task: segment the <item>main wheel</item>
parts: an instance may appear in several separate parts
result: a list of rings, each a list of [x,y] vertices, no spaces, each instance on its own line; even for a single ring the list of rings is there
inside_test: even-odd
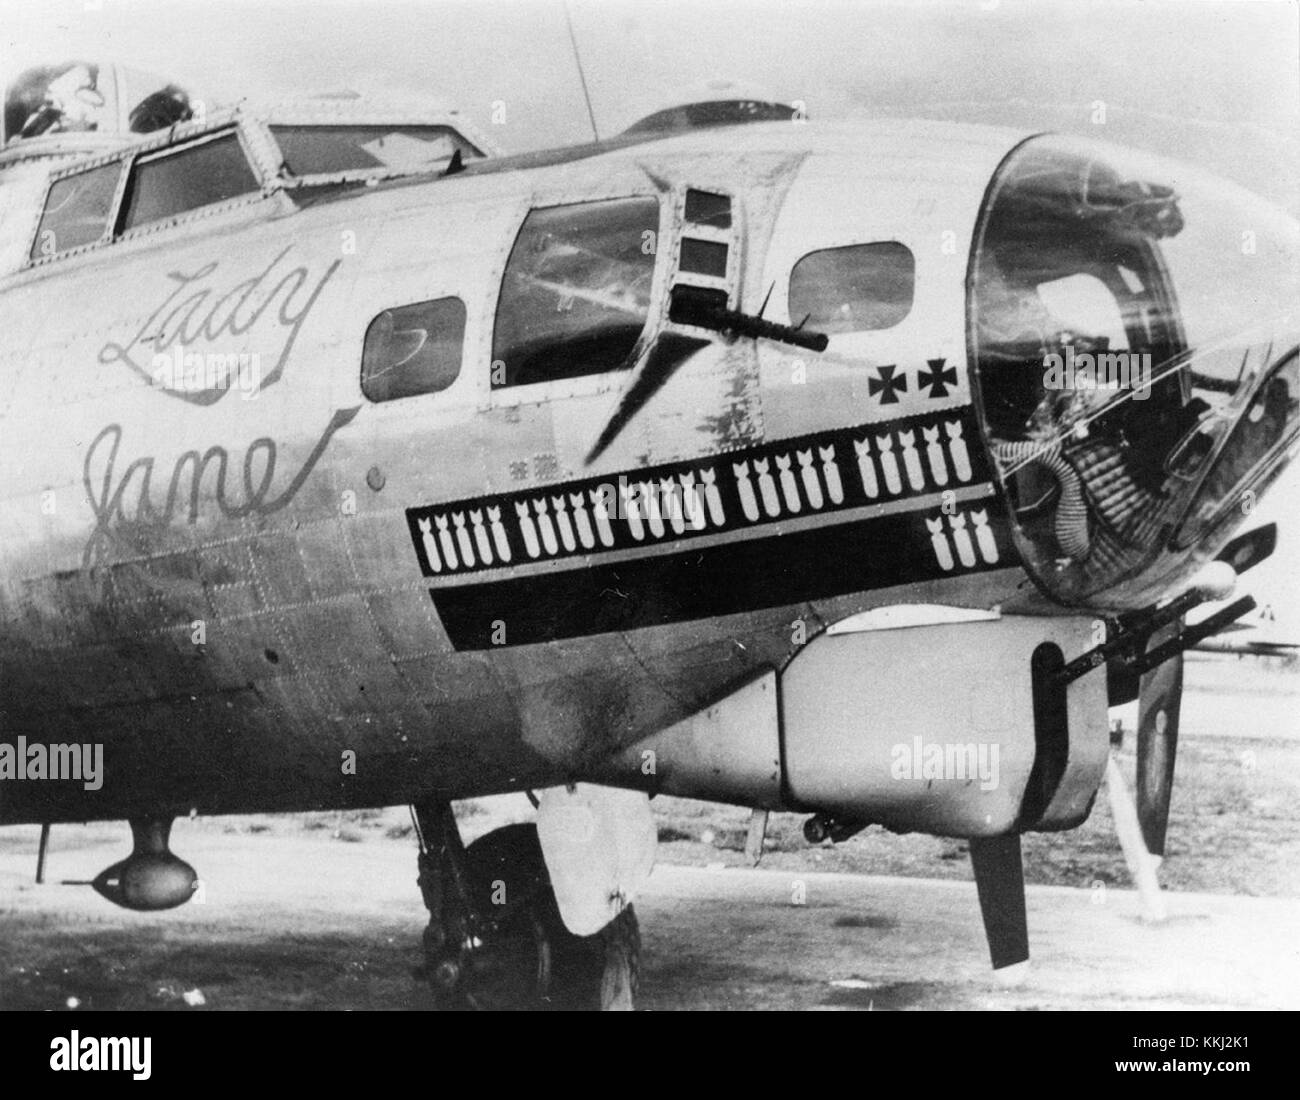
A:
[[[482,1010],[540,1009],[547,1010],[631,1010],[637,987],[640,944],[639,930],[633,909],[629,905],[601,931],[589,937],[577,937],[564,926],[547,873],[535,825],[525,824],[499,828],[467,846],[466,853],[475,905],[481,918],[477,932],[461,950],[455,996],[467,1007]]]

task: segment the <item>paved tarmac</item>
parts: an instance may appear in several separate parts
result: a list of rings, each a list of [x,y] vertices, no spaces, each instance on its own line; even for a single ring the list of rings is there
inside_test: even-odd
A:
[[[1029,887],[1032,968],[1023,986],[1005,989],[989,970],[973,882],[660,865],[637,905],[644,943],[640,1009],[807,1009],[1300,1008],[1300,900],[1170,893],[1170,919],[1159,927],[1142,923],[1133,892]],[[33,854],[11,849],[0,855],[0,1008],[344,1009],[428,1007],[428,994],[411,979],[425,916],[415,884],[414,849],[408,842],[345,844],[323,835],[276,837],[191,830],[181,821],[173,837],[174,848],[204,875],[203,899],[166,913],[135,914],[115,909],[84,886],[60,885],[60,879],[88,879],[125,849],[100,842],[61,851],[73,828],[56,829],[47,886],[32,885]]]

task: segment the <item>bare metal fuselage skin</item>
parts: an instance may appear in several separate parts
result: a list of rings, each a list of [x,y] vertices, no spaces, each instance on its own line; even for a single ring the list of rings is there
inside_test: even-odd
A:
[[[677,136],[519,168],[392,184],[298,204],[284,193],[11,274],[0,283],[0,723],[5,739],[105,744],[105,784],[91,795],[74,783],[5,784],[0,821],[77,820],[196,809],[204,813],[375,805],[545,786],[598,773],[601,762],[791,659],[808,635],[869,608],[904,602],[978,608],[1015,604],[1051,611],[1024,573],[978,432],[966,346],[967,266],[986,185],[1018,135],[927,124],[832,126],[772,124]],[[902,241],[916,256],[915,298],[906,320],[887,331],[845,334],[820,355],[769,341],[707,335],[597,457],[588,458],[630,384],[627,370],[503,388],[491,385],[493,324],[504,265],[529,209],[605,198],[659,196],[659,245],[672,254],[682,233],[681,195],[687,186],[733,195],[735,299],[745,311],[785,322],[791,266],[809,252],[864,241]],[[359,388],[366,327],[384,309],[454,295],[466,302],[465,358],[457,380],[442,392],[375,405]],[[590,489],[636,479],[719,485],[718,512],[681,528],[647,514],[597,530]],[[182,350],[258,356],[256,385],[194,392],[159,383],[154,356]],[[853,444],[871,438],[895,450],[897,489],[865,493]],[[665,315],[673,255],[657,264],[652,311]],[[958,543],[944,489],[977,539]],[[500,515],[509,563],[487,517]]]

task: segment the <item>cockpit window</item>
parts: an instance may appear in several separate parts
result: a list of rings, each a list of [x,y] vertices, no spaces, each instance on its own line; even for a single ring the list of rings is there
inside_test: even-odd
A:
[[[634,197],[536,209],[527,216],[506,265],[494,328],[492,385],[508,386],[594,374],[630,366],[632,353],[647,323],[655,261],[654,240],[658,230],[659,204],[655,197]]]
[[[111,76],[96,64],[79,61],[70,61],[51,66],[41,66],[24,71],[6,88],[1,145],[14,138],[27,139],[50,133],[91,131],[110,129],[108,104],[104,89],[113,87]]]
[[[404,172],[436,169],[447,165],[458,150],[464,160],[481,158],[483,153],[450,127],[442,126],[323,125],[272,125],[271,130],[281,149],[287,171],[296,177],[374,169]]]
[[[915,258],[904,244],[890,241],[821,250],[802,257],[792,268],[789,289],[789,315],[796,324],[806,320],[812,330],[832,334],[887,329],[901,322],[911,310],[915,285]]]
[[[188,211],[260,191],[260,185],[234,132],[228,132],[175,150],[168,150],[142,157],[133,164],[128,184],[123,230],[129,230],[148,223],[173,217]]]
[[[462,364],[466,310],[463,301],[455,296],[387,309],[373,319],[366,332],[363,351],[361,386],[366,398],[378,402],[438,392],[450,386],[458,375]]]
[[[26,140],[49,134],[92,132],[105,134],[150,133],[193,118],[194,110],[186,90],[151,74],[115,64],[101,65],[79,61],[68,61],[58,64],[33,68],[20,73],[5,90],[3,124],[0,128],[0,147],[12,140]]]
[[[1278,372],[1300,340],[1297,227],[1293,221],[1242,190],[1161,161],[1073,138],[1043,137],[1024,142],[1003,164],[988,195],[971,260],[969,340],[985,432],[1013,512],[1018,546],[1040,584],[1065,603],[1078,603],[1139,574],[1162,552],[1187,550],[1241,502],[1232,498],[1269,477],[1300,422],[1293,368]]]
[[[42,217],[31,250],[31,259],[37,260],[99,241],[106,235],[120,173],[120,163],[115,162],[56,180],[49,188]]]

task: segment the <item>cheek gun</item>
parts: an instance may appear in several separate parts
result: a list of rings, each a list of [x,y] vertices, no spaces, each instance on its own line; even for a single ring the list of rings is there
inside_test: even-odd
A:
[[[1171,638],[1150,649],[1145,648],[1158,632],[1180,620],[1185,613],[1207,601],[1223,598],[1224,585],[1220,583],[1209,585],[1201,583],[1161,607],[1148,609],[1127,617],[1114,637],[1079,656],[1051,674],[1054,685],[1063,687],[1101,665],[1119,661],[1127,675],[1140,675],[1148,672],[1223,629],[1256,607],[1254,597],[1247,596],[1235,601],[1197,625],[1180,630]],[[1236,575],[1226,563],[1216,561],[1213,580],[1218,583],[1220,574],[1225,568],[1230,578],[1225,591],[1230,592]]]

